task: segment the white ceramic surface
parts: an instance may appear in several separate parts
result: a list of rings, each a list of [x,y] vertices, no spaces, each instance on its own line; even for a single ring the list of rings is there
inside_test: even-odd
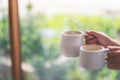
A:
[[[87,48],[89,49],[89,48],[94,50],[89,50],[84,49],[84,48],[86,45],[82,45],[80,48],[80,66],[81,66],[86,69],[93,69],[91,70],[99,69],[103,67],[104,67],[105,63],[105,53],[107,53],[107,49],[104,48],[104,47],[97,45],[87,45]],[[95,49],[96,47],[96,51]],[[100,48],[102,49],[99,49]]]
[[[82,34],[72,35],[66,34],[67,31],[66,31],[64,32],[63,32],[61,36],[62,36],[61,43],[61,53],[65,55],[67,57],[79,57],[79,49],[82,44],[83,46],[83,38],[85,35],[86,34],[80,31],[76,31],[81,33]]]

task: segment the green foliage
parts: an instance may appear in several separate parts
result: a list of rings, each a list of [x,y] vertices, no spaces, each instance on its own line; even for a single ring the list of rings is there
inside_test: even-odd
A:
[[[39,30],[34,24],[34,23],[30,17],[32,16],[28,17],[22,21],[21,19],[21,23],[25,22],[23,23],[25,24],[21,24],[21,36],[22,50],[22,56],[23,60],[30,60],[27,58],[30,58],[34,56],[32,55],[36,56],[40,55],[38,56],[44,56],[43,46],[41,45],[43,45],[41,41],[41,36],[39,32]]]
[[[12,78],[11,71],[12,71],[10,67],[7,66],[0,63],[0,80],[12,80]]]
[[[31,3],[29,2],[27,5],[27,10],[30,11],[31,11],[33,7]]]
[[[88,30],[94,30],[103,32],[115,39],[119,39],[117,35],[117,31],[119,31],[120,19],[118,18],[102,17],[94,16],[88,17],[90,16],[72,15],[60,15],[52,17],[47,17],[42,14],[32,14],[30,13],[24,17],[20,19],[21,33],[21,39],[22,53],[22,57],[23,61],[31,64],[34,66],[36,73],[41,80],[86,80],[118,80],[120,79],[119,75],[119,71],[115,71],[107,69],[106,67],[102,69],[94,71],[85,70],[80,68],[79,61],[79,59],[70,59],[65,62],[56,62],[60,57],[61,56],[60,52],[60,48],[61,32],[65,31],[66,30],[79,30],[83,31]],[[4,49],[5,51],[9,50],[9,41],[8,22],[6,17],[3,17],[0,21],[0,49]]]
[[[30,54],[28,55],[32,55],[31,59],[27,58],[27,55],[26,57],[33,65],[35,68],[38,75],[40,79],[44,80],[48,80],[49,77],[49,80],[56,80],[57,77],[57,80],[111,80],[119,80],[118,73],[117,71],[113,71],[106,68],[104,68],[100,70],[93,71],[83,70],[79,68],[79,63],[76,61],[79,59],[75,60],[73,59],[72,61],[70,60],[65,63],[58,64],[54,64],[55,61],[59,58],[60,54],[60,49],[59,51],[60,45],[60,35],[62,31],[69,30],[80,30],[82,31],[89,30],[89,29],[103,32],[112,37],[115,39],[117,39],[118,38],[117,33],[118,28],[120,19],[116,18],[112,18],[96,17],[88,17],[78,15],[76,16],[70,16],[66,15],[62,16],[63,15],[52,17],[45,17],[44,15],[38,14],[31,19],[33,20],[28,19],[31,21],[28,23],[30,27],[26,29],[24,28],[22,33],[25,33],[25,31],[29,30],[31,31],[27,31],[31,33],[28,34],[26,34],[28,38],[28,35],[30,34],[30,38],[26,40],[26,41],[24,44],[31,40],[31,44],[33,43],[33,45],[31,45],[31,47],[35,44],[34,41],[34,38],[31,37],[31,35],[36,36],[37,36],[38,41],[35,41],[36,42],[40,41],[39,46],[40,44],[42,48],[43,46],[43,51],[40,50],[43,55],[37,55],[37,57],[34,55]],[[47,34],[46,33],[42,33],[41,35],[41,31],[44,30],[48,32],[49,32],[49,29],[54,31],[54,36],[50,37],[45,35]],[[49,68],[45,66],[46,64],[47,63],[49,64]],[[23,23],[28,24],[24,20]],[[40,32],[40,33],[38,33],[38,29]],[[27,51],[31,51],[29,53],[33,51],[29,50]],[[30,46],[29,44],[28,47],[30,47]],[[32,29],[30,30],[29,28],[30,28]],[[25,37],[24,35],[24,34],[22,35]],[[26,53],[27,52],[23,53],[26,54]],[[114,26],[114,31],[113,29]],[[28,48],[23,48],[26,49]],[[33,17],[32,15],[31,17]],[[39,38],[40,36],[40,40]],[[35,52],[34,50],[33,52]]]
[[[0,50],[1,50],[7,54],[8,54],[9,50],[10,50],[9,41],[9,28],[8,19],[6,15],[3,15],[1,20],[0,21]]]
[[[64,71],[65,69],[62,65],[58,65],[54,64],[53,63],[49,61],[37,60],[36,60],[33,65],[35,66],[37,74],[39,78],[39,79],[44,80],[57,80],[55,79],[60,80],[65,80],[65,78],[66,72]],[[38,65],[38,63],[39,63],[39,64]]]

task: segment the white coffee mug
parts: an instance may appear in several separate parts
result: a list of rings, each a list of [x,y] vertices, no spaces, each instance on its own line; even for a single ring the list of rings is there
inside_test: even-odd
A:
[[[106,56],[105,52],[106,54],[108,50],[106,49],[102,46],[98,45],[82,45],[80,48],[80,66],[81,66],[86,69],[91,69],[92,70],[99,69],[103,67],[104,67],[105,63],[106,65],[105,58],[105,54]]]
[[[79,49],[82,44],[83,46],[83,38],[85,35],[86,34],[80,31],[66,31],[64,32],[63,32],[61,36],[62,36],[61,43],[61,50],[62,54],[63,54],[67,57],[79,57]]]

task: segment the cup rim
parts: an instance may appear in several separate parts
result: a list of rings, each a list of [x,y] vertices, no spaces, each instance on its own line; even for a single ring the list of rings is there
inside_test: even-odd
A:
[[[93,44],[85,44],[81,46],[80,47],[81,52],[82,51],[89,52],[94,52],[92,53],[97,52],[105,51],[108,50],[103,47],[104,46]],[[86,45],[93,45],[101,47],[101,49],[95,50],[86,50],[82,47]]]
[[[78,30],[68,30],[63,32],[62,31],[62,35],[67,36],[81,36],[79,35],[83,34],[83,32]],[[76,32],[80,32],[82,34],[72,35],[67,34],[64,32],[68,32],[71,31],[72,33],[72,31]]]

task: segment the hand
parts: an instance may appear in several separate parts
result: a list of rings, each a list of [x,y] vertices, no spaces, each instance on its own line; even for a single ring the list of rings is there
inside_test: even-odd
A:
[[[107,59],[106,59],[108,63],[108,68],[117,70],[120,69],[120,47],[118,46],[109,46],[108,48],[109,50],[107,55]]]
[[[120,44],[119,44],[112,39],[108,36],[105,34],[101,32],[91,31],[86,31],[87,35],[85,37],[85,43],[88,44],[96,44],[101,45],[105,47],[112,46],[116,46],[120,45]]]

